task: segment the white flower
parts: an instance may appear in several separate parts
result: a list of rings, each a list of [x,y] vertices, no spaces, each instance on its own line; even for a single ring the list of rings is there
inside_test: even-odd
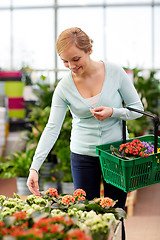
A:
[[[87,211],[83,211],[81,215],[81,219],[86,219],[87,217]]]
[[[110,221],[110,220],[114,222],[116,221],[116,219],[114,215],[115,214],[110,213],[106,213],[102,215],[103,220],[106,221]]]
[[[87,219],[85,222],[85,223],[87,226],[91,226],[95,224],[96,224],[101,221],[101,220],[100,216],[97,215],[92,218]]]
[[[15,207],[17,203],[13,200],[14,201],[9,200],[5,200],[3,204],[3,206],[5,206],[11,208]]]
[[[71,216],[75,215],[77,211],[77,209],[73,208],[75,209],[69,209],[68,211],[68,215]]]
[[[30,207],[30,208],[25,210],[29,216],[30,215],[35,211],[34,209]]]
[[[39,211],[43,209],[45,207],[42,207],[36,204],[32,204],[32,208],[37,211]]]
[[[39,198],[35,198],[35,202],[34,200],[35,204],[40,205],[46,205],[46,203],[47,203],[45,199],[41,197],[37,197]]]
[[[97,215],[95,211],[91,210],[92,211],[88,212],[86,217],[88,218],[92,218]]]
[[[28,212],[31,208],[32,210],[31,206],[30,206],[26,204],[23,209],[23,211],[24,211]]]
[[[57,216],[65,216],[68,214],[58,209],[54,209],[51,211],[51,215],[52,217]]]
[[[143,77],[145,80],[149,79],[150,75],[150,71],[148,70],[143,70],[142,73]]]
[[[2,203],[6,200],[6,196],[2,195],[0,195],[0,204],[4,204]]]

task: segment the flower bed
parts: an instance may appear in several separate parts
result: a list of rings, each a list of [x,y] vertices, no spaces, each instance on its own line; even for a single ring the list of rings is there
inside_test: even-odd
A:
[[[56,189],[51,188],[39,197],[30,194],[25,201],[21,200],[19,196],[15,194],[13,198],[7,198],[3,195],[0,196],[0,239],[10,239],[25,240],[34,239],[38,240],[42,239],[49,240],[54,239],[72,240],[70,239],[89,240],[95,240],[97,239],[102,240],[111,239],[111,233],[114,232],[121,217],[126,217],[124,210],[119,208],[115,208],[115,204],[116,202],[109,198],[100,198],[89,201],[85,198],[87,194],[81,189],[77,189],[72,196],[67,194],[59,195]]]

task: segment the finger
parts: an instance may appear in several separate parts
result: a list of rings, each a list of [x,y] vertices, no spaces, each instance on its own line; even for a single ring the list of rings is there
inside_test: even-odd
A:
[[[38,189],[31,187],[29,189],[33,194],[37,196],[41,196],[41,194]]]
[[[41,195],[39,191],[39,186],[37,181],[37,183],[35,182],[28,182],[27,185],[30,191],[37,196],[40,196]]]
[[[92,114],[96,117],[102,117],[103,115],[103,113],[101,112],[95,112]]]
[[[89,109],[92,114],[94,113],[94,110],[91,108]]]
[[[93,112],[99,112],[103,110],[104,109],[101,105],[100,107],[97,107],[91,110],[95,111]]]

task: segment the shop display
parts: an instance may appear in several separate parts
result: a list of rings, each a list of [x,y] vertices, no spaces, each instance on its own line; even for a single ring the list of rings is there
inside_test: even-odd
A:
[[[3,195],[0,196],[0,204],[1,208],[0,213],[0,239],[8,237],[12,237],[12,239],[63,239],[68,240],[72,239],[95,240],[97,239],[102,240],[109,240],[114,239],[114,234],[121,225],[119,220],[123,217],[127,217],[123,209],[115,207],[116,201],[109,198],[96,198],[91,201],[87,201],[85,191],[78,189],[74,191],[73,195],[65,194],[59,195],[56,189],[50,187],[48,190],[42,193],[40,198],[34,195],[28,195],[24,202],[16,193],[13,198],[8,198]]]

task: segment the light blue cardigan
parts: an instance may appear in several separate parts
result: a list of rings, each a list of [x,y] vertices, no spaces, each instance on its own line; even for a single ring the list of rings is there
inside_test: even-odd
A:
[[[96,156],[96,145],[99,145],[121,140],[122,138],[122,120],[131,120],[140,117],[140,114],[130,111],[122,106],[123,99],[126,105],[138,109],[143,110],[143,106],[131,80],[122,68],[112,63],[107,62],[105,65],[105,78],[97,106],[105,106],[113,108],[113,115],[102,122],[95,119],[89,109],[91,107],[78,91],[74,83],[72,76],[70,72],[60,81],[55,90],[53,96],[51,110],[48,122],[39,141],[32,163],[31,168],[35,169],[38,171],[53,146],[59,135],[62,124],[64,120],[67,109],[68,106],[73,118],[72,123],[71,140],[70,147],[72,152],[85,155]]]

